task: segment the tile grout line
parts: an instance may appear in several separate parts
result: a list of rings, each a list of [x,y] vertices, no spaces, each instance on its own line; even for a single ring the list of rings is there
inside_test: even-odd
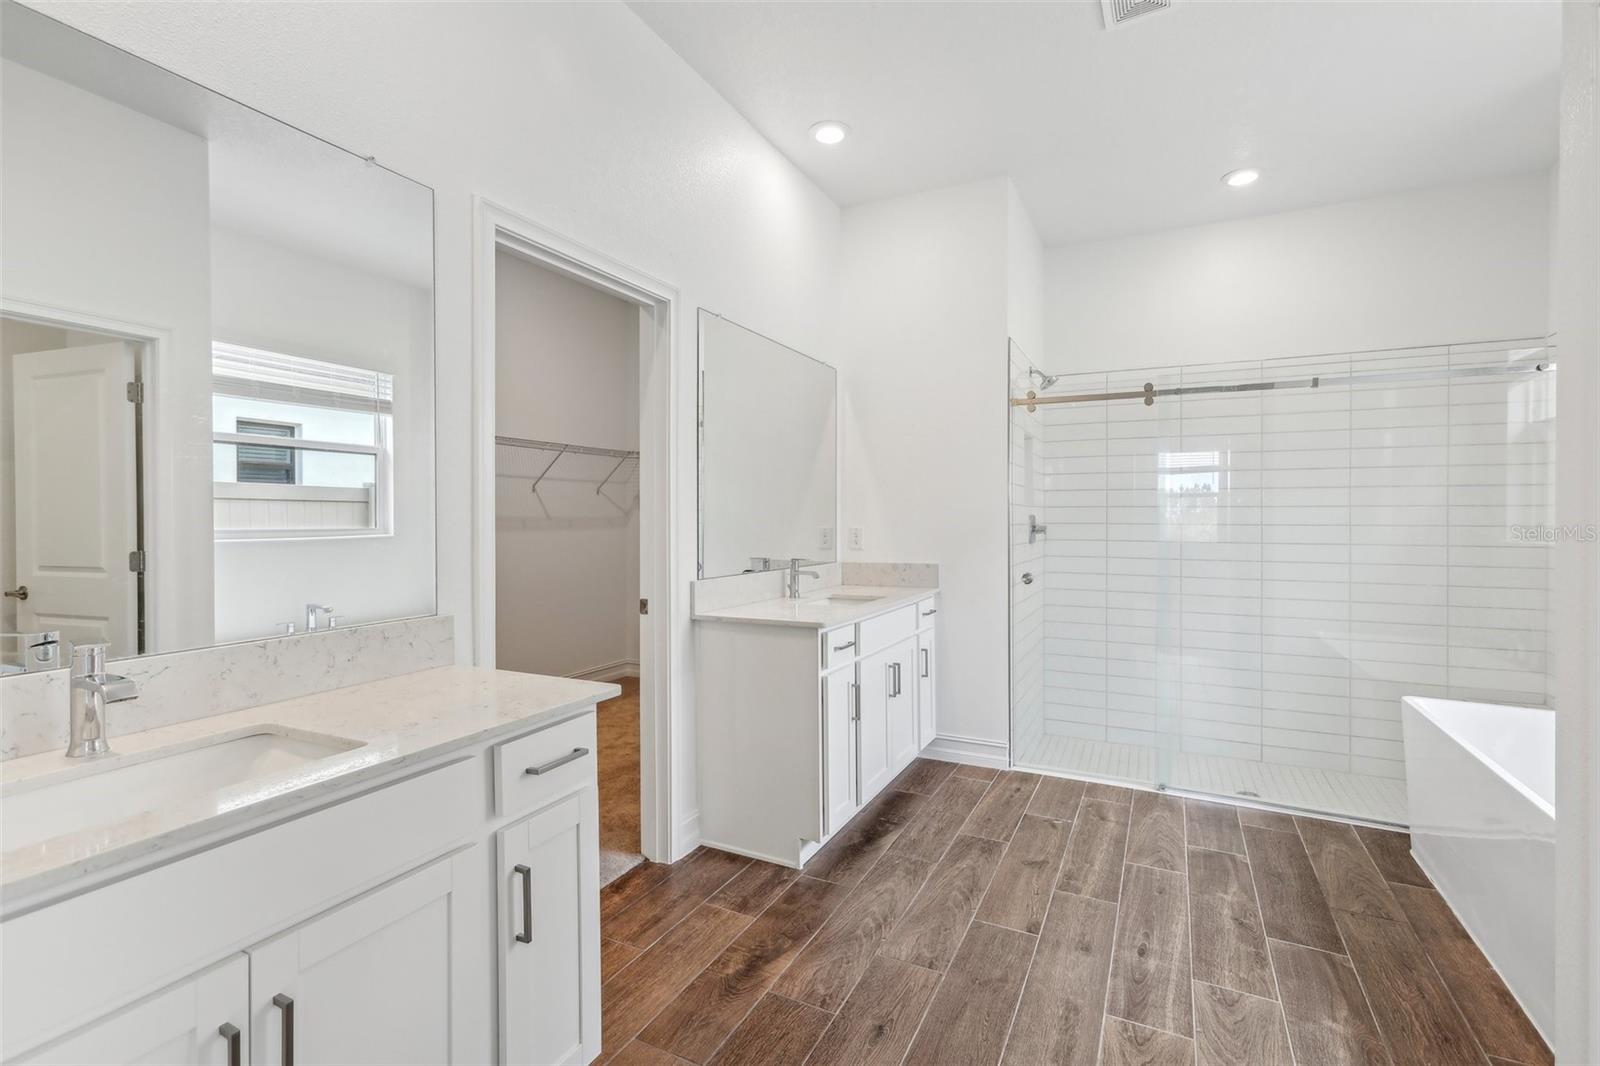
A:
[[[1333,909],[1319,878],[1315,878],[1315,870],[1313,866],[1314,880],[1328,910],[1346,957],[1350,960],[1352,971],[1355,975],[1370,1017],[1384,1044],[1385,1049],[1392,1063],[1397,1061],[1390,1037],[1378,1020],[1378,1016],[1372,1005],[1371,995],[1342,931],[1333,915]],[[1310,865],[1309,849],[1306,845],[1299,824],[1299,818],[1294,818],[1295,836],[1299,841],[1307,860]]]
[[[1295,1050],[1293,1037],[1287,1022],[1287,1010],[1276,968],[1276,962],[1271,949],[1271,939],[1267,936],[1265,926],[1265,913],[1261,903],[1259,889],[1255,874],[1255,865],[1248,855],[1248,844],[1246,843],[1245,863],[1249,871],[1252,891],[1256,906],[1258,919],[1261,923],[1263,939],[1263,947],[1267,957],[1279,1008],[1280,1020],[1283,1024],[1286,1042],[1289,1047],[1291,1066],[1298,1064],[1298,1056]],[[1244,840],[1242,821],[1239,825],[1242,840]],[[1238,817],[1235,810],[1236,822]]]
[[[1185,886],[1185,903],[1184,926],[1188,948],[1190,974],[1187,990],[1190,999],[1191,1029],[1190,1039],[1195,1043],[1196,1054],[1198,1054],[1199,1021],[1194,992],[1194,941],[1192,897],[1188,858],[1189,837],[1188,824],[1188,800],[1180,798],[1178,802],[1183,828],[1183,874]]]
[[[1109,1010],[1109,1004],[1112,988],[1112,979],[1116,971],[1116,950],[1120,935],[1122,911],[1122,899],[1126,878],[1126,857],[1130,842],[1132,806],[1131,801],[1128,806],[1124,840],[1124,852],[1119,865],[1119,880],[1118,897],[1115,905],[1117,910],[1107,968],[1107,983],[1103,1000],[1095,1058],[1096,1063],[1101,1062],[1104,1052],[1104,1035],[1106,1027],[1106,1019],[1112,1017]]]
[[[938,993],[942,988],[944,981],[948,978],[949,968],[949,964],[947,964],[944,970],[940,971],[940,978],[929,996],[927,1005],[919,1018],[917,1026],[913,1031],[910,1039],[907,1044],[906,1050],[900,1061],[905,1064],[915,1043],[929,1011]],[[962,824],[952,836],[950,844],[945,849],[942,853],[939,861],[942,862],[944,857],[953,845],[956,839],[963,835],[960,830],[965,827],[967,821],[970,821],[972,815],[987,797],[1001,779],[1001,773],[997,772],[994,778],[991,779],[983,794],[979,798],[977,802]],[[968,927],[963,933],[961,940],[957,945],[957,954],[959,954],[960,945],[965,941],[966,937],[970,934],[972,926],[976,921],[977,906],[981,906],[981,897],[977,905],[974,906],[973,917],[969,921]],[[906,914],[910,912],[911,907],[915,906],[916,901],[922,894],[931,880],[933,870],[930,869],[928,881],[925,881],[907,909]],[[988,886],[986,883],[985,890],[986,895]],[[1037,788],[1037,780],[1035,783],[1035,792]],[[1030,793],[1029,799],[1031,802],[1032,793]],[[953,964],[954,956],[950,960]],[[936,868],[939,863],[935,863]],[[992,872],[991,874],[991,884],[992,882]],[[1014,836],[1015,830],[1012,831]]]
[[[1044,930],[1054,903],[1055,885],[1070,849],[1071,840],[1076,831],[1076,817],[1081,806],[1082,798],[1080,794],[1077,808],[1073,812],[1072,828],[1069,832],[1066,844],[1048,881],[1047,896],[1045,911],[1040,920],[1039,931],[1035,935],[1034,944],[1010,1019],[1007,1025],[1005,1036],[1001,1044],[998,1062],[1002,1062],[1014,1031],[1015,1025],[1042,939]],[[1041,777],[1039,783],[1036,783],[1034,795],[1029,796],[1029,806],[1043,780]],[[1027,806],[1022,817],[1027,818]]]

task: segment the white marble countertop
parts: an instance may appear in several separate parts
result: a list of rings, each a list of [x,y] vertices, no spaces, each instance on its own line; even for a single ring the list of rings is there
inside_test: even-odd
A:
[[[241,784],[192,794],[158,809],[128,812],[124,818],[4,851],[0,858],[0,888],[9,903],[127,862],[149,860],[160,852],[214,842],[231,829],[245,830],[273,816],[308,808],[338,793],[480,743],[523,734],[563,722],[620,693],[618,685],[452,665],[133,733],[111,736],[112,756],[80,761],[54,751],[0,762],[0,817],[8,797],[147,761],[155,751],[200,748],[217,741],[263,732],[355,742],[349,749]]]
[[[794,599],[780,598],[696,611],[692,617],[697,620],[827,629],[855,623],[918,602],[938,592],[937,587],[843,585],[821,589]]]

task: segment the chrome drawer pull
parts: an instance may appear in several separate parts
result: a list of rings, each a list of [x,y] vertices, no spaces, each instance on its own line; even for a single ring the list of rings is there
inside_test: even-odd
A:
[[[288,995],[280,993],[273,996],[271,1003],[282,1012],[282,1030],[281,1034],[282,1046],[281,1066],[294,1066],[295,1035],[294,1030],[294,1000]]]
[[[219,1025],[218,1032],[227,1043],[228,1066],[242,1066],[241,1032],[237,1026],[226,1022]]]
[[[832,648],[833,652],[838,652],[850,649],[856,647],[856,642],[852,640]]]
[[[921,675],[924,679],[930,677],[930,653],[928,648],[921,649],[922,665]]]
[[[938,608],[932,608],[922,612],[922,616],[925,617],[931,616],[937,613]]]
[[[579,747],[566,754],[540,766],[525,768],[525,774],[537,776],[551,771],[573,761],[583,758],[589,754],[589,748]]]
[[[517,864],[514,868],[515,874],[520,877],[522,884],[522,913],[523,931],[515,935],[515,941],[522,943],[532,944],[532,893],[531,868],[524,864]]]

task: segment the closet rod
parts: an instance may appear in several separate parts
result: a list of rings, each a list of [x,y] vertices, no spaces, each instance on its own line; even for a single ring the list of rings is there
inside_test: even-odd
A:
[[[604,448],[496,435],[495,444],[527,449],[562,453],[637,459],[640,455],[639,451],[633,450]]]
[[[1456,377],[1512,375],[1545,372],[1555,368],[1554,359],[1528,365],[1446,368],[1418,371],[1375,372],[1224,385],[1177,386],[1157,389],[1152,382],[1146,382],[1141,390],[1049,396],[1040,396],[1031,389],[1025,397],[1010,398],[1010,406],[1025,406],[1031,413],[1037,406],[1129,399],[1143,399],[1146,406],[1152,405],[1157,397],[1264,391],[1297,388],[1313,389],[1345,385],[1406,381],[1417,381]]]

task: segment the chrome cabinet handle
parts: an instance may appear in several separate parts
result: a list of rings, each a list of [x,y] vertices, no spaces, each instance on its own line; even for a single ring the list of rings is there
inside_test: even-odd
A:
[[[531,868],[527,865],[519,864],[514,867],[514,871],[522,880],[522,917],[523,931],[515,935],[516,942],[532,944],[532,901]]]
[[[551,771],[559,767],[588,755],[590,749],[583,747],[579,747],[574,749],[568,754],[536,767],[527,767],[524,774],[537,776]]]
[[[856,643],[853,639],[841,645],[835,646],[831,649],[836,652],[847,650],[855,647]]]
[[[860,686],[854,682],[849,682],[848,685],[850,691],[851,721],[860,722]]]
[[[931,616],[937,613],[938,609],[936,608],[932,608],[922,612],[922,616],[925,617]]]
[[[280,993],[273,996],[272,1004],[282,1011],[282,1066],[294,1066],[294,1000],[288,995]]]
[[[921,677],[926,678],[930,677],[930,651],[926,648],[920,649],[922,661]]]
[[[219,1026],[218,1032],[227,1042],[228,1066],[242,1066],[241,1032],[237,1026],[225,1022]]]

